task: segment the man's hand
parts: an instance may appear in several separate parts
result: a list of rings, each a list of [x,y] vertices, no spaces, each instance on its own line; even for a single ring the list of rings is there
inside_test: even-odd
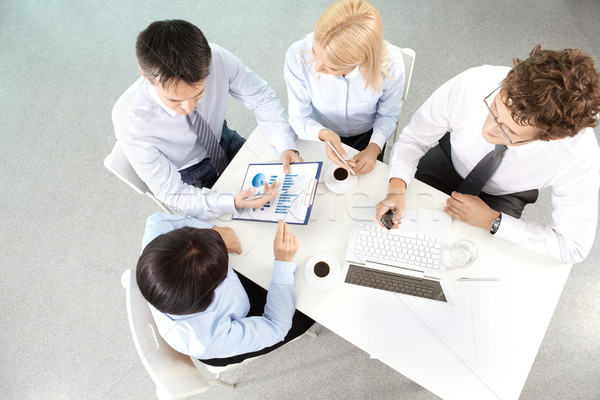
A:
[[[377,158],[380,154],[381,150],[378,145],[374,143],[370,143],[366,148],[354,156],[352,160],[355,166],[353,168],[354,172],[358,175],[365,174],[369,172],[374,169],[376,162]]]
[[[288,225],[281,219],[278,223],[278,228],[275,236],[274,245],[274,254],[275,260],[280,261],[284,261],[291,262],[298,249],[298,245],[296,237],[292,234],[290,230]]]
[[[299,162],[303,162],[303,160],[301,156],[294,150],[286,150],[282,152],[280,156],[280,160],[283,165],[284,174],[288,175],[290,172],[290,164],[292,163]]]
[[[455,219],[465,222],[468,224],[490,230],[491,224],[499,215],[500,213],[492,209],[482,200],[478,196],[468,195],[457,192],[452,192],[451,197],[447,199],[447,205],[444,210],[448,215]]]
[[[403,179],[396,178],[392,178],[388,186],[388,193],[385,199],[378,203],[376,207],[376,219],[379,224],[384,227],[380,220],[385,213],[389,210],[391,210],[395,213],[392,220],[393,224],[393,229],[397,229],[400,225],[400,221],[405,209],[405,198],[406,184]]]
[[[273,199],[277,193],[281,185],[281,184],[275,181],[269,186],[265,181],[265,189],[263,194],[267,196],[256,199],[250,200],[245,200],[254,196],[255,196],[256,191],[254,187],[252,187],[242,191],[239,191],[234,197],[234,206],[237,208],[261,208],[265,204]]]
[[[221,236],[226,246],[229,253],[241,254],[242,252],[241,242],[232,228],[226,227],[219,227],[215,225],[212,229],[218,232]]]
[[[342,147],[341,142],[340,136],[336,133],[328,129],[323,129],[319,131],[319,139],[325,142],[326,152],[327,157],[331,160],[336,164],[341,167],[348,170],[348,168],[340,159],[326,142],[330,142],[343,159],[347,159],[347,154]],[[354,161],[348,160],[349,165],[353,168]]]

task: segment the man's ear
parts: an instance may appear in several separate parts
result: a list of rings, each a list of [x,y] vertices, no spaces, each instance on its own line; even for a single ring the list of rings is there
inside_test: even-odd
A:
[[[146,76],[141,68],[140,67],[140,72],[142,76],[149,84],[153,85],[153,82]]]

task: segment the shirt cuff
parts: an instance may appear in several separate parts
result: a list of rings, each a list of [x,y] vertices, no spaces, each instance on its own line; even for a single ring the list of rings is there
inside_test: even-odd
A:
[[[319,137],[319,131],[326,128],[321,125],[317,123],[316,123],[307,128],[306,131],[308,136],[307,140],[317,141],[321,141]]]
[[[225,213],[234,214],[236,211],[234,199],[234,194],[226,192],[218,192],[217,203],[217,210],[221,210]]]
[[[299,151],[295,141],[295,135],[280,135],[273,139],[272,146],[280,156],[283,151],[290,150]]]
[[[416,168],[406,165],[401,164],[399,165],[390,165],[388,181],[394,178],[400,178],[405,182],[408,187],[414,178],[415,172],[416,172]]]
[[[386,136],[380,133],[375,133],[375,132],[371,135],[370,142],[370,143],[374,143],[378,145],[382,151],[387,140]]]
[[[508,240],[514,243],[520,243],[525,234],[526,224],[524,221],[518,219],[504,213],[502,215],[502,220],[500,226],[498,230],[493,236]]]
[[[289,285],[293,286],[295,283],[295,275],[298,268],[298,264],[294,262],[288,262],[275,260],[274,263],[273,276],[272,283],[278,284]]]

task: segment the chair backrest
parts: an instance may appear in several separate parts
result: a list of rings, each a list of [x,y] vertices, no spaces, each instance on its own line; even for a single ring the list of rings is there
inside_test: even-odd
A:
[[[401,101],[402,104],[407,97],[410,86],[410,83],[412,78],[414,66],[416,55],[415,51],[409,48],[399,48],[403,56],[403,60],[405,72],[405,82],[403,94]],[[385,158],[389,157],[389,153],[391,152],[391,148],[396,141],[400,130],[400,126],[397,126],[393,134],[387,142]]]
[[[416,56],[415,51],[409,48],[400,48],[403,55],[404,66],[405,72],[405,84],[402,98],[403,102],[407,97],[413,72],[415,59]]]
[[[162,400],[171,399],[181,399],[207,390],[212,385],[200,372],[189,357],[174,350],[161,338],[147,302],[139,291],[133,269],[128,269],[122,274],[121,282],[126,291],[126,305],[130,329],[137,352],[145,368],[156,385],[156,393],[158,398]]]
[[[165,213],[174,213],[158,199],[153,194],[143,180],[139,177],[127,158],[125,154],[117,142],[111,153],[104,159],[104,166],[138,193],[145,194],[154,200]]]

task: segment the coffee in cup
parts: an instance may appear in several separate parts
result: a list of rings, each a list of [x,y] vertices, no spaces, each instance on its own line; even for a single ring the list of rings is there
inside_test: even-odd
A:
[[[347,179],[349,175],[349,172],[345,168],[339,167],[333,171],[333,177],[338,181],[343,181]]]
[[[329,274],[330,270],[329,264],[323,261],[318,261],[314,266],[313,270],[316,276],[320,278],[324,278],[325,277]]]

